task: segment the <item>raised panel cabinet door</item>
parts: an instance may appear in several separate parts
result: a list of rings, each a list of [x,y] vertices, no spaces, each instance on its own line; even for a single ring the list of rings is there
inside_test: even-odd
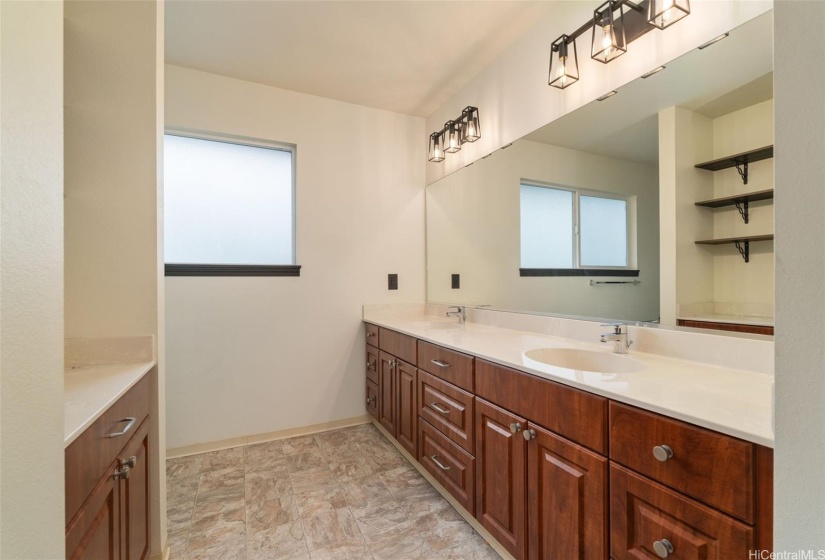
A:
[[[112,476],[119,466],[115,460],[109,466],[103,476],[67,526],[66,535],[66,558],[70,560],[120,560],[121,552],[119,483]]]
[[[129,477],[120,481],[121,510],[122,520],[122,559],[127,560],[143,560],[149,557],[150,504],[149,499],[150,494],[149,457],[149,431],[150,419],[147,418],[120,454],[121,465],[130,466]]]
[[[366,379],[376,384],[379,384],[379,350],[368,345],[366,347]]]
[[[396,414],[396,373],[395,364],[396,358],[382,350],[379,354],[379,421],[384,427],[393,437],[397,437]]]
[[[396,366],[397,372],[396,376],[398,400],[397,405],[397,439],[411,455],[416,456],[417,452],[417,435],[418,429],[417,424],[418,414],[416,393],[417,379],[416,368],[400,360]]]
[[[531,439],[527,442],[528,469],[528,544],[530,560],[600,560],[608,557],[608,495],[607,490],[608,460],[529,422],[527,432]]]
[[[366,411],[377,420],[379,420],[378,402],[379,398],[379,386],[371,381],[367,380],[366,385]]]
[[[476,424],[475,428],[476,446],[476,518],[516,559],[520,560],[526,557],[526,442],[522,433],[527,424],[526,420],[477,397],[475,405]]]

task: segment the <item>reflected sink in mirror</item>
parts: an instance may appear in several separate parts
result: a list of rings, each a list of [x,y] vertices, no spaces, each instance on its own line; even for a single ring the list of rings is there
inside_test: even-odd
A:
[[[458,328],[462,325],[457,322],[426,321],[412,322],[412,326],[419,328],[440,330],[445,329],[453,329]]]
[[[627,357],[609,353],[586,350],[563,348],[540,348],[525,352],[525,357],[547,365],[568,369],[601,373],[631,373],[646,370],[646,365]]]

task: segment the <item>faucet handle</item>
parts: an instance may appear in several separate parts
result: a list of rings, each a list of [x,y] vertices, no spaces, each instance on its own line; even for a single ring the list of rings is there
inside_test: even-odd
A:
[[[614,331],[614,334],[622,334],[622,328],[627,327],[627,323],[621,322],[613,322],[601,324],[602,327],[613,327]]]

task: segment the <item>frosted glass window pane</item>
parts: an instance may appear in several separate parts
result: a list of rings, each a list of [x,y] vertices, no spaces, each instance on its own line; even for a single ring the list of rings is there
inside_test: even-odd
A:
[[[627,202],[622,200],[587,196],[581,195],[580,200],[580,233],[581,266],[611,266],[620,267],[627,266]]]
[[[294,264],[293,225],[292,152],[223,142],[166,135],[164,143],[164,235],[165,259],[166,263],[285,265]]]
[[[569,191],[526,185],[521,185],[520,195],[521,205],[521,268],[573,268],[573,240],[572,236],[573,226],[573,193]]]

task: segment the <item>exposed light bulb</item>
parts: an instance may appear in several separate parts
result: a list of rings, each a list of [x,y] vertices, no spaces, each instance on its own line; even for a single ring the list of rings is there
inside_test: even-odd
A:
[[[673,10],[674,0],[664,0],[663,5],[663,9],[662,19],[665,23],[670,20],[673,14]]]
[[[603,27],[603,32],[604,34],[602,42],[603,52],[603,57],[605,61],[607,61],[612,51],[611,25],[609,24]]]

